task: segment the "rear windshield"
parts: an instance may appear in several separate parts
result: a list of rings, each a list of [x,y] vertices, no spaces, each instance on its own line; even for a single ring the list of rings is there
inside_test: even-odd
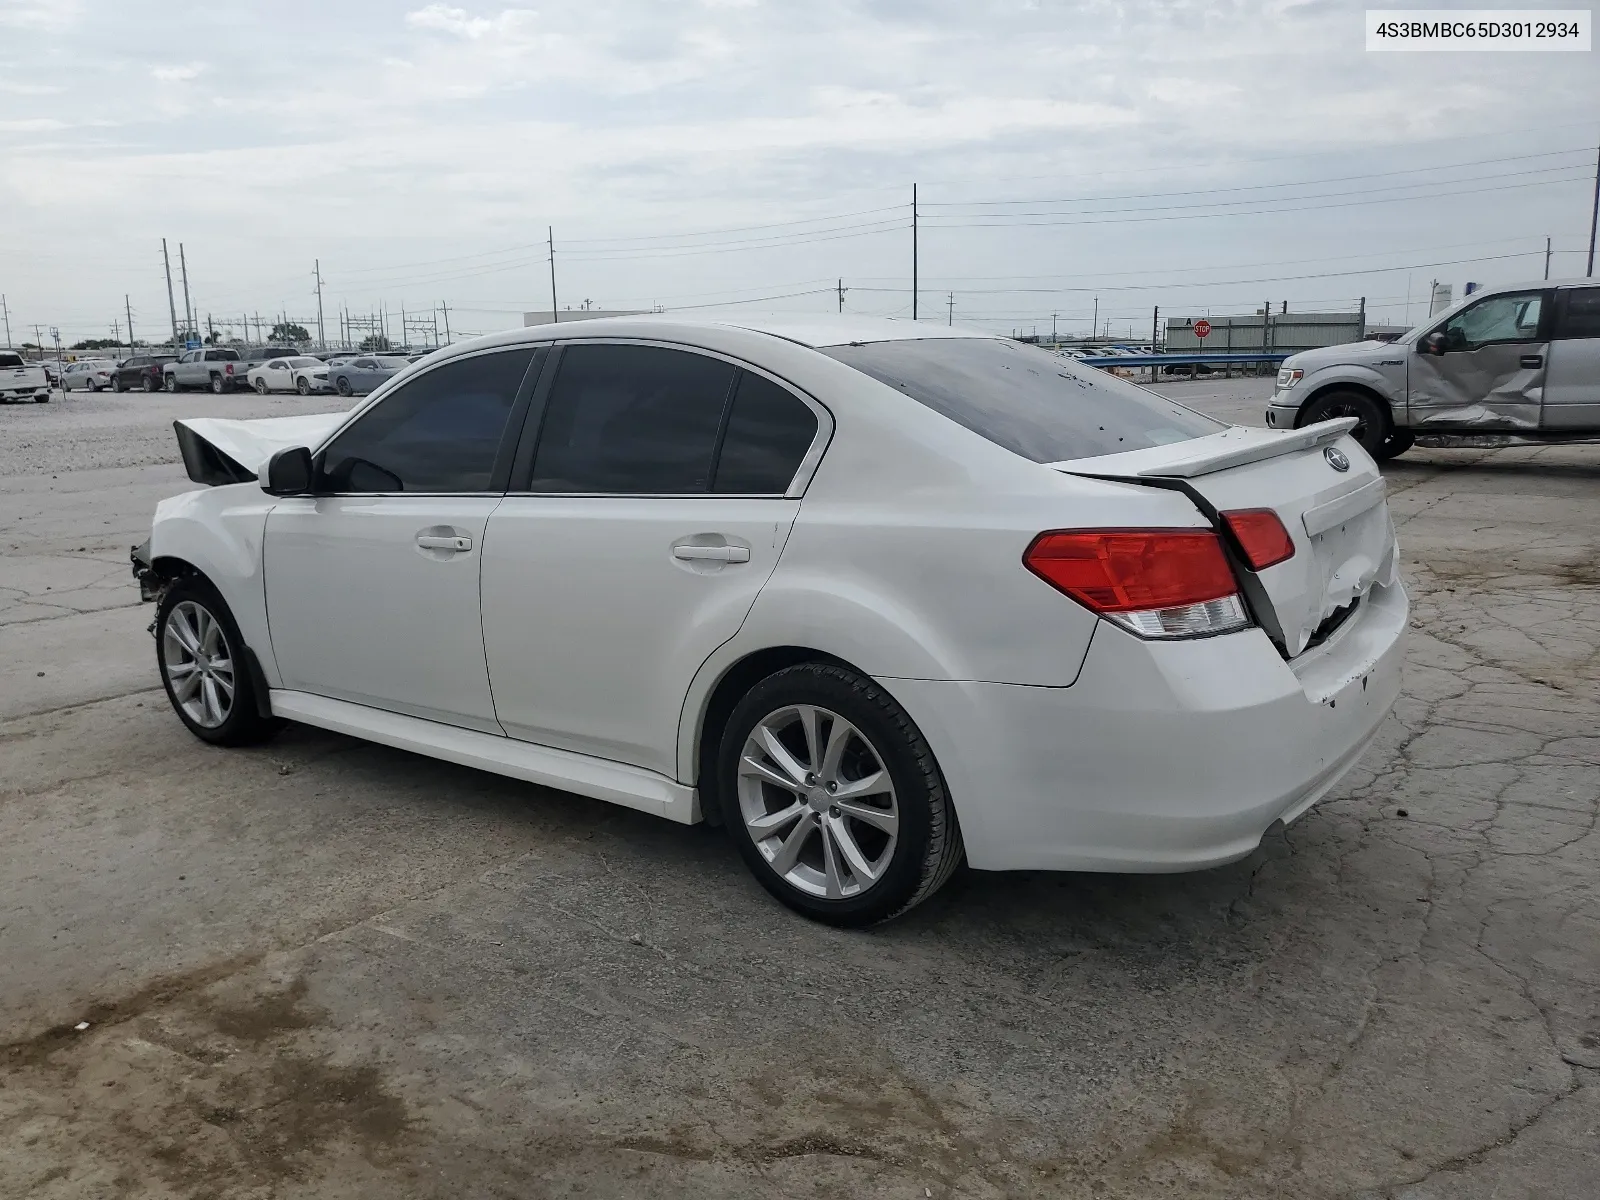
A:
[[[12,369],[21,368],[25,366],[24,360],[18,355],[14,353],[0,353],[0,368],[7,369]]]
[[[1096,369],[1038,349],[996,339],[956,338],[888,341],[819,348],[822,352],[896,389],[985,438],[1034,462],[1047,463],[1148,448],[1217,433],[1228,426]]]
[[[290,366],[298,368],[321,366],[324,365],[320,360],[309,357],[297,357],[286,360]]]

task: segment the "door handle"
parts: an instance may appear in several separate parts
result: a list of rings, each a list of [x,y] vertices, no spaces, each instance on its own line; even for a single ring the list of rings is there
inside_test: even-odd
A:
[[[727,563],[742,563],[750,561],[751,554],[747,547],[726,545],[681,545],[673,547],[673,556],[681,560],[722,562]]]
[[[1526,369],[1537,369],[1543,366],[1543,359],[1541,355],[1522,355],[1519,361],[1520,367]]]
[[[418,534],[416,538],[416,543],[420,548],[459,551],[469,551],[473,544],[471,537],[458,535],[440,535]]]

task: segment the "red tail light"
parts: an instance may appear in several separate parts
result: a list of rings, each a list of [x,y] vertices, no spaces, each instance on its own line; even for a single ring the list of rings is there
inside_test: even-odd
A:
[[[1258,571],[1289,559],[1294,555],[1294,544],[1278,515],[1271,509],[1230,510],[1221,515],[1237,539],[1252,568]]]

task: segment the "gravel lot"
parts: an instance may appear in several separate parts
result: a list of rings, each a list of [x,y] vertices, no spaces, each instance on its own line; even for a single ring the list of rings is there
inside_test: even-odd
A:
[[[0,407],[0,1196],[62,1197],[1003,1196],[1594,1197],[1600,1172],[1600,721],[1600,448],[1413,452],[1387,468],[1415,611],[1405,696],[1377,744],[1337,793],[1242,864],[1189,876],[964,875],[908,919],[862,934],[811,926],[769,901],[715,830],[688,827],[299,727],[255,751],[216,751],[190,738],[167,708],[126,557],[158,498],[186,487],[170,426],[174,415],[273,415],[326,410],[336,399],[76,394],[47,406]],[[1160,390],[1209,411],[1255,420],[1267,380],[1166,382]]]

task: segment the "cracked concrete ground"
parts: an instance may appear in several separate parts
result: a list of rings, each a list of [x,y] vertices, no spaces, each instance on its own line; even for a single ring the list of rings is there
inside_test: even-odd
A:
[[[1415,610],[1404,696],[1376,745],[1333,795],[1243,863],[1188,876],[964,875],[908,919],[862,934],[814,927],[772,904],[718,835],[299,727],[254,751],[216,751],[190,738],[166,708],[125,559],[157,498],[185,486],[168,423],[174,414],[263,415],[322,409],[328,400],[136,396],[0,409],[0,1196],[51,1197],[941,1196],[1546,1198],[1600,1195],[1600,668],[1600,448],[1415,452],[1386,467]],[[1254,420],[1263,381],[1163,385],[1197,407]]]

